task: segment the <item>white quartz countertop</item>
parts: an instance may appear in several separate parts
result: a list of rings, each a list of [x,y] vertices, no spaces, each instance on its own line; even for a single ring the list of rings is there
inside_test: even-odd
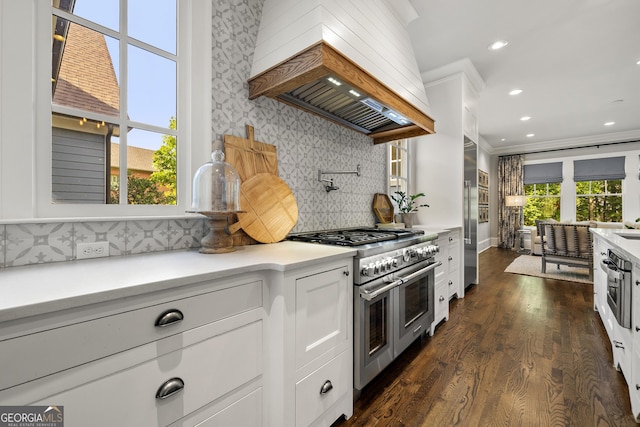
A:
[[[201,281],[224,278],[242,273],[268,270],[285,271],[353,256],[357,251],[349,248],[288,241],[278,243],[245,246],[227,254],[201,254],[195,250],[163,252],[140,255],[123,256],[16,267],[0,269],[0,322],[52,312],[59,310],[167,289]]]
[[[615,248],[623,252],[626,257],[633,259],[633,262],[640,263],[640,230],[633,229],[595,228],[590,228],[592,233],[603,238]]]

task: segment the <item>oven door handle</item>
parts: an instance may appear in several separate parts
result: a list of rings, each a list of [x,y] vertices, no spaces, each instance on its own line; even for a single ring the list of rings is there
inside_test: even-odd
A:
[[[361,298],[370,301],[380,295],[384,293],[393,288],[397,287],[442,265],[442,261],[437,261],[423,268],[404,277],[398,279],[382,287],[378,288],[374,290],[368,290],[365,286],[361,286],[359,290]]]

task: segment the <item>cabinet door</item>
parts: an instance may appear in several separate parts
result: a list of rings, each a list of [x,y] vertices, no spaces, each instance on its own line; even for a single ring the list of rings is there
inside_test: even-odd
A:
[[[349,276],[349,268],[343,267],[300,278],[295,281],[295,292],[296,308],[295,319],[296,341],[296,368],[300,368],[329,351],[334,357],[348,346],[350,334],[348,327],[351,323],[350,319],[352,294]]]

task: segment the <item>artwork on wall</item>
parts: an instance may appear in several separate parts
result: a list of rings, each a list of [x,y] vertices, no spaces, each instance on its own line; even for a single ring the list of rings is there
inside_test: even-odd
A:
[[[485,223],[489,221],[489,177],[487,172],[478,169],[478,223]]]

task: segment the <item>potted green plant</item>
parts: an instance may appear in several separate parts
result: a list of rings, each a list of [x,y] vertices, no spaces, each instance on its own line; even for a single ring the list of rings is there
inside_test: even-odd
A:
[[[421,197],[425,197],[425,193],[418,193],[410,195],[402,191],[396,191],[391,197],[397,206],[401,220],[405,225],[405,226],[410,228],[413,224],[413,218],[420,207],[429,207],[427,203],[422,204],[418,204],[417,199]]]

